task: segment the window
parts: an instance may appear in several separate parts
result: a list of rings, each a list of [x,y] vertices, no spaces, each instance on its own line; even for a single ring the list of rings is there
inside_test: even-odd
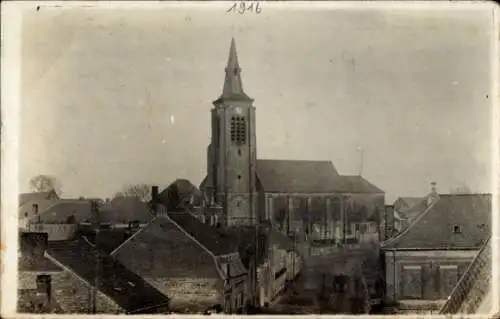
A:
[[[403,294],[405,298],[422,298],[422,271],[421,266],[417,265],[409,265],[403,267]]]
[[[244,144],[246,141],[246,126],[245,117],[233,116],[231,119],[230,129],[231,137],[231,141],[237,144]],[[241,154],[239,150],[238,155],[240,155]]]
[[[238,152],[238,156],[241,156],[242,152],[241,154],[241,149],[238,149],[237,154]]]
[[[462,232],[461,226],[459,225],[454,225],[453,228],[453,232],[456,234],[458,234]]]
[[[28,217],[28,212],[25,212],[24,215],[26,217]]]
[[[446,298],[450,295],[455,286],[457,285],[459,277],[458,274],[458,267],[455,265],[440,265],[439,269],[440,275],[439,285],[440,289],[441,297]]]
[[[241,175],[239,175],[237,176],[238,180],[241,180]]]

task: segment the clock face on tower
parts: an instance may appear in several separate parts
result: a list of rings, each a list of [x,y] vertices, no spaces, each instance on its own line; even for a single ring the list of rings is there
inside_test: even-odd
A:
[[[241,107],[236,107],[235,110],[236,114],[241,115],[242,114],[242,110]]]

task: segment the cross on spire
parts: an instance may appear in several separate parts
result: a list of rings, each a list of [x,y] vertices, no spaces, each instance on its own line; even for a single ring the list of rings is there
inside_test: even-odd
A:
[[[236,48],[235,41],[232,37],[230,48],[228,60],[227,65],[225,69],[225,77],[222,95],[219,99],[222,100],[251,100],[243,91],[241,76],[241,69],[239,65]]]

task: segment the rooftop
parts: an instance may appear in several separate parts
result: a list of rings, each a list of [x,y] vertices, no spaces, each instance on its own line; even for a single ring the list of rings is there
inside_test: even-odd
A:
[[[436,203],[430,205],[408,228],[398,235],[382,244],[382,248],[390,250],[395,249],[403,250],[408,249],[479,249],[491,233],[491,194],[440,194]]]

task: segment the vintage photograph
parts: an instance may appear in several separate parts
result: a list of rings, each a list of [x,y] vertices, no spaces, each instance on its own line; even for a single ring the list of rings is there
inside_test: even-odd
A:
[[[338,3],[273,3],[261,1],[130,3],[24,2],[20,23],[17,210],[10,211],[18,222],[17,270],[16,309],[19,314],[270,314],[489,314],[498,309],[498,288],[493,276],[493,216],[495,192],[494,164],[498,74],[493,61],[498,58],[498,11],[493,3],[432,5],[414,3],[406,5]]]

